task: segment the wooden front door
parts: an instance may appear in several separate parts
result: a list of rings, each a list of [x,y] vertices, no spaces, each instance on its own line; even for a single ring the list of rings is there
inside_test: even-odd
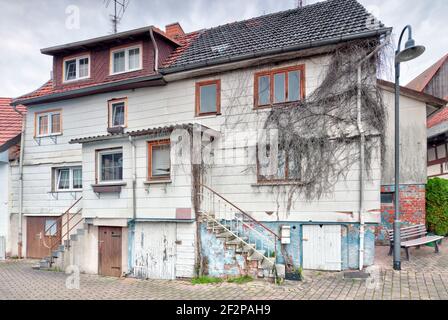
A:
[[[58,217],[32,217],[28,216],[26,219],[27,237],[27,257],[30,258],[40,259],[50,255],[50,249],[48,248],[51,244],[55,245],[54,250],[61,242],[60,238],[61,234],[61,223],[60,218],[58,221]]]
[[[99,274],[107,276],[111,276],[120,277],[122,274],[122,227],[99,227],[99,270]]]

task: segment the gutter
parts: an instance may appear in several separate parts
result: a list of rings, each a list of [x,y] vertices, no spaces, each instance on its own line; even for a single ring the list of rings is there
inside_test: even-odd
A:
[[[357,67],[357,125],[360,136],[360,174],[359,181],[360,185],[359,200],[359,223],[360,227],[359,234],[359,270],[362,270],[364,265],[364,238],[365,234],[364,217],[365,212],[364,203],[364,182],[365,178],[364,173],[365,151],[365,132],[362,123],[362,93],[361,89],[362,77],[362,68],[363,64],[380,51],[384,47],[389,44],[390,36],[389,33],[384,42],[378,46],[369,54],[363,58],[362,58]]]
[[[22,118],[22,125],[20,143],[19,169],[19,201],[18,234],[18,257],[22,259],[22,250],[23,244],[22,240],[23,236],[23,225],[22,221],[23,215],[23,166],[24,148],[25,150],[24,142],[26,126],[26,114],[25,114],[17,109],[17,105],[13,105],[14,111],[19,114]]]
[[[161,69],[160,73],[165,75],[207,67],[233,62],[237,62],[249,59],[257,58],[265,56],[273,55],[317,47],[339,43],[357,39],[373,37],[391,33],[392,28],[382,28],[382,29],[367,31],[354,34],[336,37],[328,39],[314,41],[310,41],[297,45],[289,47],[270,49],[262,51],[252,51],[254,52],[235,56],[228,56],[204,61],[176,67]]]

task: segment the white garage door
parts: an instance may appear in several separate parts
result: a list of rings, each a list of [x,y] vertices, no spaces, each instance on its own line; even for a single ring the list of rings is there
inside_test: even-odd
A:
[[[160,223],[137,223],[135,228],[134,241],[134,275],[141,278],[158,279],[175,279],[176,249],[176,223]]]
[[[303,232],[302,240],[303,248],[303,268],[307,269],[336,271],[340,271],[342,266],[341,255],[341,225],[303,225]]]

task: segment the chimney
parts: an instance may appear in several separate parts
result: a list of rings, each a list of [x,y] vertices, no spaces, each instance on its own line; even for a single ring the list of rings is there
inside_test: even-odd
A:
[[[176,22],[165,26],[165,32],[168,36],[173,38],[175,39],[185,34],[181,26],[178,22]]]

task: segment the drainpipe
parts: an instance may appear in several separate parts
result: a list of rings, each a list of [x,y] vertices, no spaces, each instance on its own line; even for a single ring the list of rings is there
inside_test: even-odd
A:
[[[360,61],[357,68],[357,124],[358,130],[360,137],[360,175],[359,180],[360,184],[359,207],[359,253],[359,270],[363,270],[364,260],[364,250],[365,230],[364,215],[365,211],[364,204],[364,182],[365,178],[364,174],[365,150],[365,132],[362,123],[362,91],[361,87],[362,83],[362,65],[377,53],[384,47],[389,43],[389,34],[384,42],[378,46],[369,54]]]
[[[23,162],[24,150],[25,146],[24,146],[26,122],[26,114],[18,110],[16,105],[14,105],[13,108],[15,112],[19,114],[22,118],[21,140],[20,144],[19,167],[19,209],[18,216],[19,214],[18,221],[18,257],[22,259],[22,248],[23,244],[22,240],[23,236],[23,230],[22,232],[23,227],[22,223],[23,209]]]
[[[159,52],[158,48],[154,35],[152,27],[150,29],[150,35],[154,49],[155,54],[154,61],[154,70],[157,74],[158,71],[159,57]]]
[[[129,233],[128,242],[129,240],[128,247],[128,274],[132,273],[132,268],[134,241],[135,224],[136,214],[136,181],[137,177],[136,172],[136,150],[135,141],[133,137],[129,135],[129,141],[131,145],[131,157],[132,169],[131,167],[132,173],[132,206],[133,216],[132,220],[128,222]]]

